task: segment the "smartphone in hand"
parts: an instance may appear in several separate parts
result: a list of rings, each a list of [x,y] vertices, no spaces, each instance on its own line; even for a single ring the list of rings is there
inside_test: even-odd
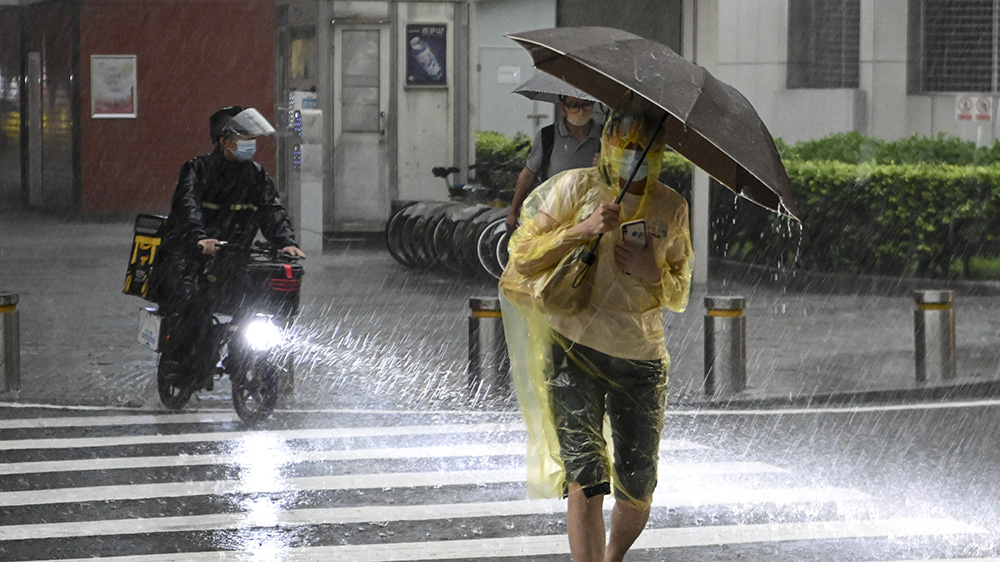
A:
[[[626,243],[642,247],[646,247],[647,243],[646,236],[646,222],[642,219],[626,222],[621,225],[622,238]]]

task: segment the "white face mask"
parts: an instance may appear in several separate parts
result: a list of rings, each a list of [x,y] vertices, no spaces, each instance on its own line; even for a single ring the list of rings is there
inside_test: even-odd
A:
[[[619,162],[619,175],[622,180],[627,180],[636,164],[642,156],[642,150],[623,149],[621,159]],[[642,163],[640,164],[633,181],[635,181],[646,177],[648,173],[648,163],[646,159],[642,159]]]
[[[589,122],[591,118],[591,114],[587,112],[580,112],[572,116],[567,113],[566,119],[570,124],[574,126],[581,127],[585,125]]]

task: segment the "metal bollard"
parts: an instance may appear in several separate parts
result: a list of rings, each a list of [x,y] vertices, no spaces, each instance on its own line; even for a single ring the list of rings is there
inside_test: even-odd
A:
[[[705,322],[705,351],[704,366],[705,372],[704,387],[706,395],[713,396],[729,395],[746,389],[746,367],[744,305],[744,297],[705,297],[704,301],[706,309]]]
[[[495,297],[470,297],[469,302],[470,312],[469,323],[469,356],[468,381],[470,392],[507,389],[509,385],[509,370],[510,366],[504,333],[499,299]]]
[[[916,381],[923,382],[930,380],[948,380],[956,377],[955,347],[956,347],[954,310],[952,305],[953,291],[924,290],[914,292],[915,305],[914,318]]]
[[[0,347],[0,374],[3,378],[2,391],[6,392],[20,390],[19,326],[19,321],[17,308],[18,294],[6,294],[0,293]]]

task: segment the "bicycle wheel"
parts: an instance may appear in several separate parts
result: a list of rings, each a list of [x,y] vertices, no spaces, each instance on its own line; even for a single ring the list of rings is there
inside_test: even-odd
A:
[[[462,203],[452,202],[444,205],[427,221],[422,230],[422,235],[420,241],[421,253],[426,256],[429,267],[435,268],[442,266],[442,257],[434,243],[434,237],[438,227],[442,223],[446,221],[452,209],[464,207]]]
[[[498,280],[503,272],[503,266],[499,263],[497,251],[498,242],[506,233],[506,217],[502,217],[488,224],[482,231],[479,237],[477,247],[477,256],[481,266],[485,272]]]
[[[490,208],[492,209],[477,216],[472,220],[467,222],[462,229],[456,229],[456,235],[459,235],[457,250],[464,269],[470,275],[478,276],[486,273],[479,259],[478,243],[483,231],[491,224],[500,219],[505,219],[508,210],[500,208]]]
[[[405,220],[405,213],[415,203],[411,203],[395,212],[386,225],[386,241],[387,249],[392,257],[399,263],[407,267],[412,267],[412,265],[402,253],[402,227]]]
[[[432,243],[440,264],[451,272],[459,274],[464,273],[464,269],[453,244],[453,237],[456,230],[463,221],[470,220],[492,208],[485,205],[460,206],[449,208],[445,213],[442,219],[436,226],[434,230]]]
[[[505,269],[509,260],[509,252],[508,247],[511,233],[505,229],[504,234],[497,240],[496,251],[496,259],[498,264],[500,265],[501,271]]]
[[[456,203],[446,202],[440,203],[428,203],[423,211],[413,223],[413,227],[408,237],[409,245],[412,250],[414,259],[418,267],[427,269],[435,265],[437,261],[436,256],[425,244],[428,230],[433,230],[433,226],[440,218],[444,209]]]
[[[415,229],[433,202],[419,202],[407,209],[407,211],[404,215],[403,223],[401,229],[401,253],[407,261],[409,267],[414,268],[420,268],[425,267],[416,251],[413,238]]]

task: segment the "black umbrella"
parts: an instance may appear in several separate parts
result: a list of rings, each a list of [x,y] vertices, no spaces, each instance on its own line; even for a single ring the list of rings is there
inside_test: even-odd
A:
[[[559,96],[567,96],[589,101],[598,101],[587,93],[551,75],[544,73],[539,73],[516,88],[512,92],[523,96],[530,100],[534,100],[557,103]]]
[[[752,106],[736,89],[718,80],[702,67],[688,61],[665,46],[621,30],[600,27],[554,28],[508,35],[513,40],[529,51],[536,67],[590,94],[613,108],[629,90],[666,111],[663,126],[669,146],[738,194],[773,211],[798,218],[789,183],[772,137]]]

